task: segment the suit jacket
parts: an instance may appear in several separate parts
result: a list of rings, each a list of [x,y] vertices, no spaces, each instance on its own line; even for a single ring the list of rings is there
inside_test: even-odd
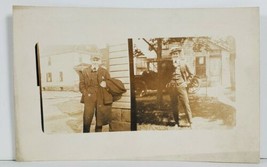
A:
[[[102,81],[110,79],[110,75],[107,70],[101,67],[100,66],[97,72],[97,80],[98,86],[92,85],[92,77],[91,66],[89,66],[89,67],[82,70],[79,74],[80,80],[79,85],[79,89],[82,94],[81,101],[81,103],[85,103],[85,105],[87,105],[84,99],[89,94],[95,94],[96,91],[97,93],[97,103],[96,107],[97,111],[97,125],[105,125],[109,123],[110,122],[111,112],[111,105],[113,101],[113,99],[112,95],[108,92],[106,88],[103,88],[99,85]]]
[[[184,80],[185,81],[186,81],[190,80],[193,76],[193,75],[186,64],[182,64],[180,67],[180,69],[182,76]]]

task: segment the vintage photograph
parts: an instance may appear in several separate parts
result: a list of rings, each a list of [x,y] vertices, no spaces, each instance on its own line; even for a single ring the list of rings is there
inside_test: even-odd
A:
[[[156,38],[138,38],[129,40],[133,51],[130,58],[133,63],[134,78],[134,82],[133,86],[135,99],[135,107],[134,109],[136,126],[137,130],[169,130],[192,129],[230,129],[236,126],[235,90],[235,38],[231,36],[218,37],[203,36],[199,37],[178,37]]]
[[[259,162],[260,149],[259,97],[259,41],[259,8],[150,8],[90,8],[14,6],[13,10],[14,52],[14,80],[16,147],[16,160],[20,161],[121,160],[151,160],[227,162]]]
[[[41,88],[40,92],[42,96],[43,108],[42,112],[43,130],[46,133],[82,133],[97,132],[120,131],[129,131],[131,123],[130,114],[130,98],[128,46],[126,42],[119,44],[85,44],[45,46],[38,44],[38,54],[40,63],[41,83]]]

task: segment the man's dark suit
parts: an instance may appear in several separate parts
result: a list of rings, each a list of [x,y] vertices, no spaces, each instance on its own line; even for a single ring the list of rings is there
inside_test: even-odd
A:
[[[96,127],[101,127],[102,125],[106,125],[110,123],[111,112],[112,96],[111,94],[107,92],[106,88],[101,87],[100,84],[103,81],[110,79],[110,75],[107,70],[101,67],[99,67],[97,71],[93,72],[90,67],[86,68],[79,74],[80,78],[79,89],[82,94],[82,97],[81,102],[84,102],[84,106],[83,125],[83,132],[90,132],[90,127],[94,114],[96,115]]]

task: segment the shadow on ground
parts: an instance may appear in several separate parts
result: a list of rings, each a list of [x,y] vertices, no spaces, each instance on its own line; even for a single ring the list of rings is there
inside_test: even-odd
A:
[[[236,122],[235,118],[236,112],[235,108],[227,104],[221,102],[215,97],[198,96],[194,95],[189,96],[193,119],[194,124],[194,119],[199,121],[197,124],[201,124],[199,120],[203,121],[204,120],[206,121],[203,125],[208,121],[211,125],[214,121],[217,127],[219,121],[221,125],[230,128],[234,126]],[[138,125],[151,124],[158,125],[171,126],[175,126],[175,122],[171,110],[174,106],[170,106],[170,99],[168,95],[164,95],[163,105],[161,108],[159,107],[155,97],[149,97],[137,98],[137,106],[136,110],[137,115],[136,115]],[[184,111],[180,111],[179,117],[180,121],[180,125],[187,121],[186,119]],[[205,128],[205,125],[200,127]]]

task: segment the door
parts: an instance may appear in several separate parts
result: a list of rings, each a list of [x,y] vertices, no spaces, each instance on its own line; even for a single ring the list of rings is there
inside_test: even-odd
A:
[[[205,78],[206,76],[206,57],[204,56],[200,56],[202,57],[196,57],[196,75],[201,78]]]

